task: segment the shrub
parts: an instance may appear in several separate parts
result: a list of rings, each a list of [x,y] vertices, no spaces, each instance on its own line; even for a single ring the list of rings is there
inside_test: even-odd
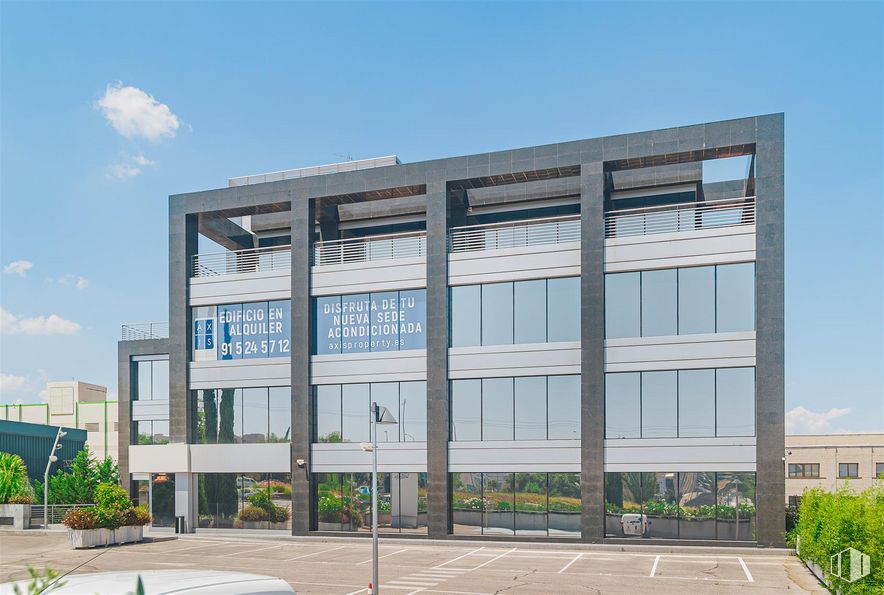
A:
[[[273,506],[269,490],[263,489],[249,497],[249,502],[251,506],[253,506],[264,509],[265,511],[270,510]]]
[[[280,506],[274,506],[272,516],[270,520],[274,522],[285,522],[289,520],[291,515],[290,511],[288,508]]]
[[[70,529],[81,530],[98,528],[98,522],[95,515],[91,509],[85,508],[74,508],[67,512],[63,520],[63,524]]]
[[[145,506],[139,506],[130,509],[127,511],[127,516],[125,524],[127,526],[143,526],[149,524],[152,520],[151,516]]]
[[[884,540],[884,482],[878,481],[872,487],[858,494],[845,486],[834,492],[826,492],[819,488],[806,490],[802,496],[795,530],[787,536],[793,545],[800,538],[798,554],[803,560],[815,563],[822,568],[829,584],[845,595],[884,593]],[[848,548],[854,548],[871,557],[871,574],[852,583],[847,582],[829,575],[831,557]]]
[[[8,499],[8,504],[34,504],[35,499],[33,495],[29,494],[17,494]]]
[[[254,505],[250,505],[243,508],[237,517],[242,521],[251,522],[269,521],[267,512],[262,508]]]
[[[341,522],[342,500],[331,494],[330,494],[320,497],[318,505],[319,515],[319,520],[323,522],[337,523]]]
[[[29,494],[30,488],[25,464],[21,457],[15,454],[0,452],[0,503],[10,503],[10,499],[16,496]]]
[[[96,504],[95,513],[99,526],[110,529],[115,529],[126,524],[128,517],[128,511],[133,507],[126,492],[121,486],[103,483],[96,486],[94,499]]]

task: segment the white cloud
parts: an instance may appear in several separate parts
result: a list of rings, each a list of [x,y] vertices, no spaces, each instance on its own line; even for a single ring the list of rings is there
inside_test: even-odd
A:
[[[79,289],[84,289],[89,286],[89,281],[85,277],[79,276],[76,282],[76,288]]]
[[[0,373],[0,391],[17,391],[21,390],[27,386],[28,382],[26,377],[12,374]]]
[[[131,86],[125,86],[120,82],[107,85],[105,95],[96,102],[96,106],[116,131],[127,138],[141,137],[154,141],[158,140],[162,137],[174,138],[181,123],[179,119],[170,109],[168,105],[159,102],[152,96],[139,88]]]
[[[15,274],[21,277],[25,277],[27,273],[33,266],[32,262],[25,260],[17,260],[11,262],[2,269],[5,274]]]
[[[155,162],[147,158],[142,154],[125,157],[121,162],[112,166],[110,171],[108,177],[112,179],[126,179],[138,176],[142,173],[143,167],[155,165]]]
[[[76,334],[81,328],[78,323],[62,318],[54,313],[48,316],[38,316],[29,318],[17,316],[0,307],[0,333],[7,334],[48,335],[63,334],[67,335]]]
[[[798,406],[785,413],[785,418],[786,434],[815,434],[830,433],[837,430],[832,427],[832,421],[851,412],[851,408],[832,408],[826,412],[815,412],[807,409],[802,406]]]

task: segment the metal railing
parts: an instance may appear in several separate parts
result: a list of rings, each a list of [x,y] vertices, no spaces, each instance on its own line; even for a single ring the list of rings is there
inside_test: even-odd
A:
[[[580,215],[563,216],[488,224],[472,225],[452,228],[449,232],[448,248],[451,253],[522,247],[537,245],[554,244],[569,242],[576,242],[580,240]]]
[[[755,196],[733,199],[725,199],[710,201],[617,210],[605,213],[605,238],[613,238],[687,231],[743,225],[751,225],[755,223]]]
[[[291,270],[291,247],[286,245],[217,253],[197,254],[192,257],[191,270],[191,277],[208,277],[233,274],[285,270]]]
[[[327,265],[364,262],[382,260],[426,256],[426,231],[419,231],[371,236],[359,238],[352,238],[314,242],[312,256],[314,265]]]
[[[159,339],[169,338],[169,324],[166,320],[165,322],[157,322],[137,323],[123,324],[121,335],[123,341]]]
[[[61,524],[65,516],[69,510],[77,508],[85,508],[94,507],[96,504],[89,503],[85,504],[48,505],[49,524]],[[31,526],[44,525],[44,507],[41,503],[40,505],[32,505],[31,510]]]

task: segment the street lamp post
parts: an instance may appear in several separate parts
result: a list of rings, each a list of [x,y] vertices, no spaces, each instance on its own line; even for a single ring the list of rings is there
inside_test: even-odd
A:
[[[63,446],[59,444],[59,440],[67,434],[59,427],[53,446],[49,454],[46,468],[44,474],[44,507],[43,511],[44,521],[44,529],[48,529],[49,520],[48,501],[48,481],[50,468],[53,462],[57,462],[58,458],[54,453]]]
[[[378,509],[377,486],[377,424],[397,424],[396,420],[386,407],[379,406],[373,401],[370,408],[371,424],[371,436],[372,442],[370,448],[372,452],[372,572],[371,595],[378,595],[379,591],[378,574]]]

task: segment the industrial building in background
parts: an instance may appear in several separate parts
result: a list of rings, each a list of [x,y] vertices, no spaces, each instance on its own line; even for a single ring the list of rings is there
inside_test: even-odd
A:
[[[297,535],[368,532],[371,456],[360,445],[369,441],[370,403],[387,408],[398,423],[379,426],[379,521],[383,533],[582,541],[739,542],[782,546],[784,527],[784,117],[777,114],[405,164],[391,157],[231,179],[225,188],[169,197],[169,323],[126,324],[119,350],[120,476],[134,496],[184,520],[188,532],[214,528],[276,529]],[[253,510],[263,492],[272,500],[262,517]]]

